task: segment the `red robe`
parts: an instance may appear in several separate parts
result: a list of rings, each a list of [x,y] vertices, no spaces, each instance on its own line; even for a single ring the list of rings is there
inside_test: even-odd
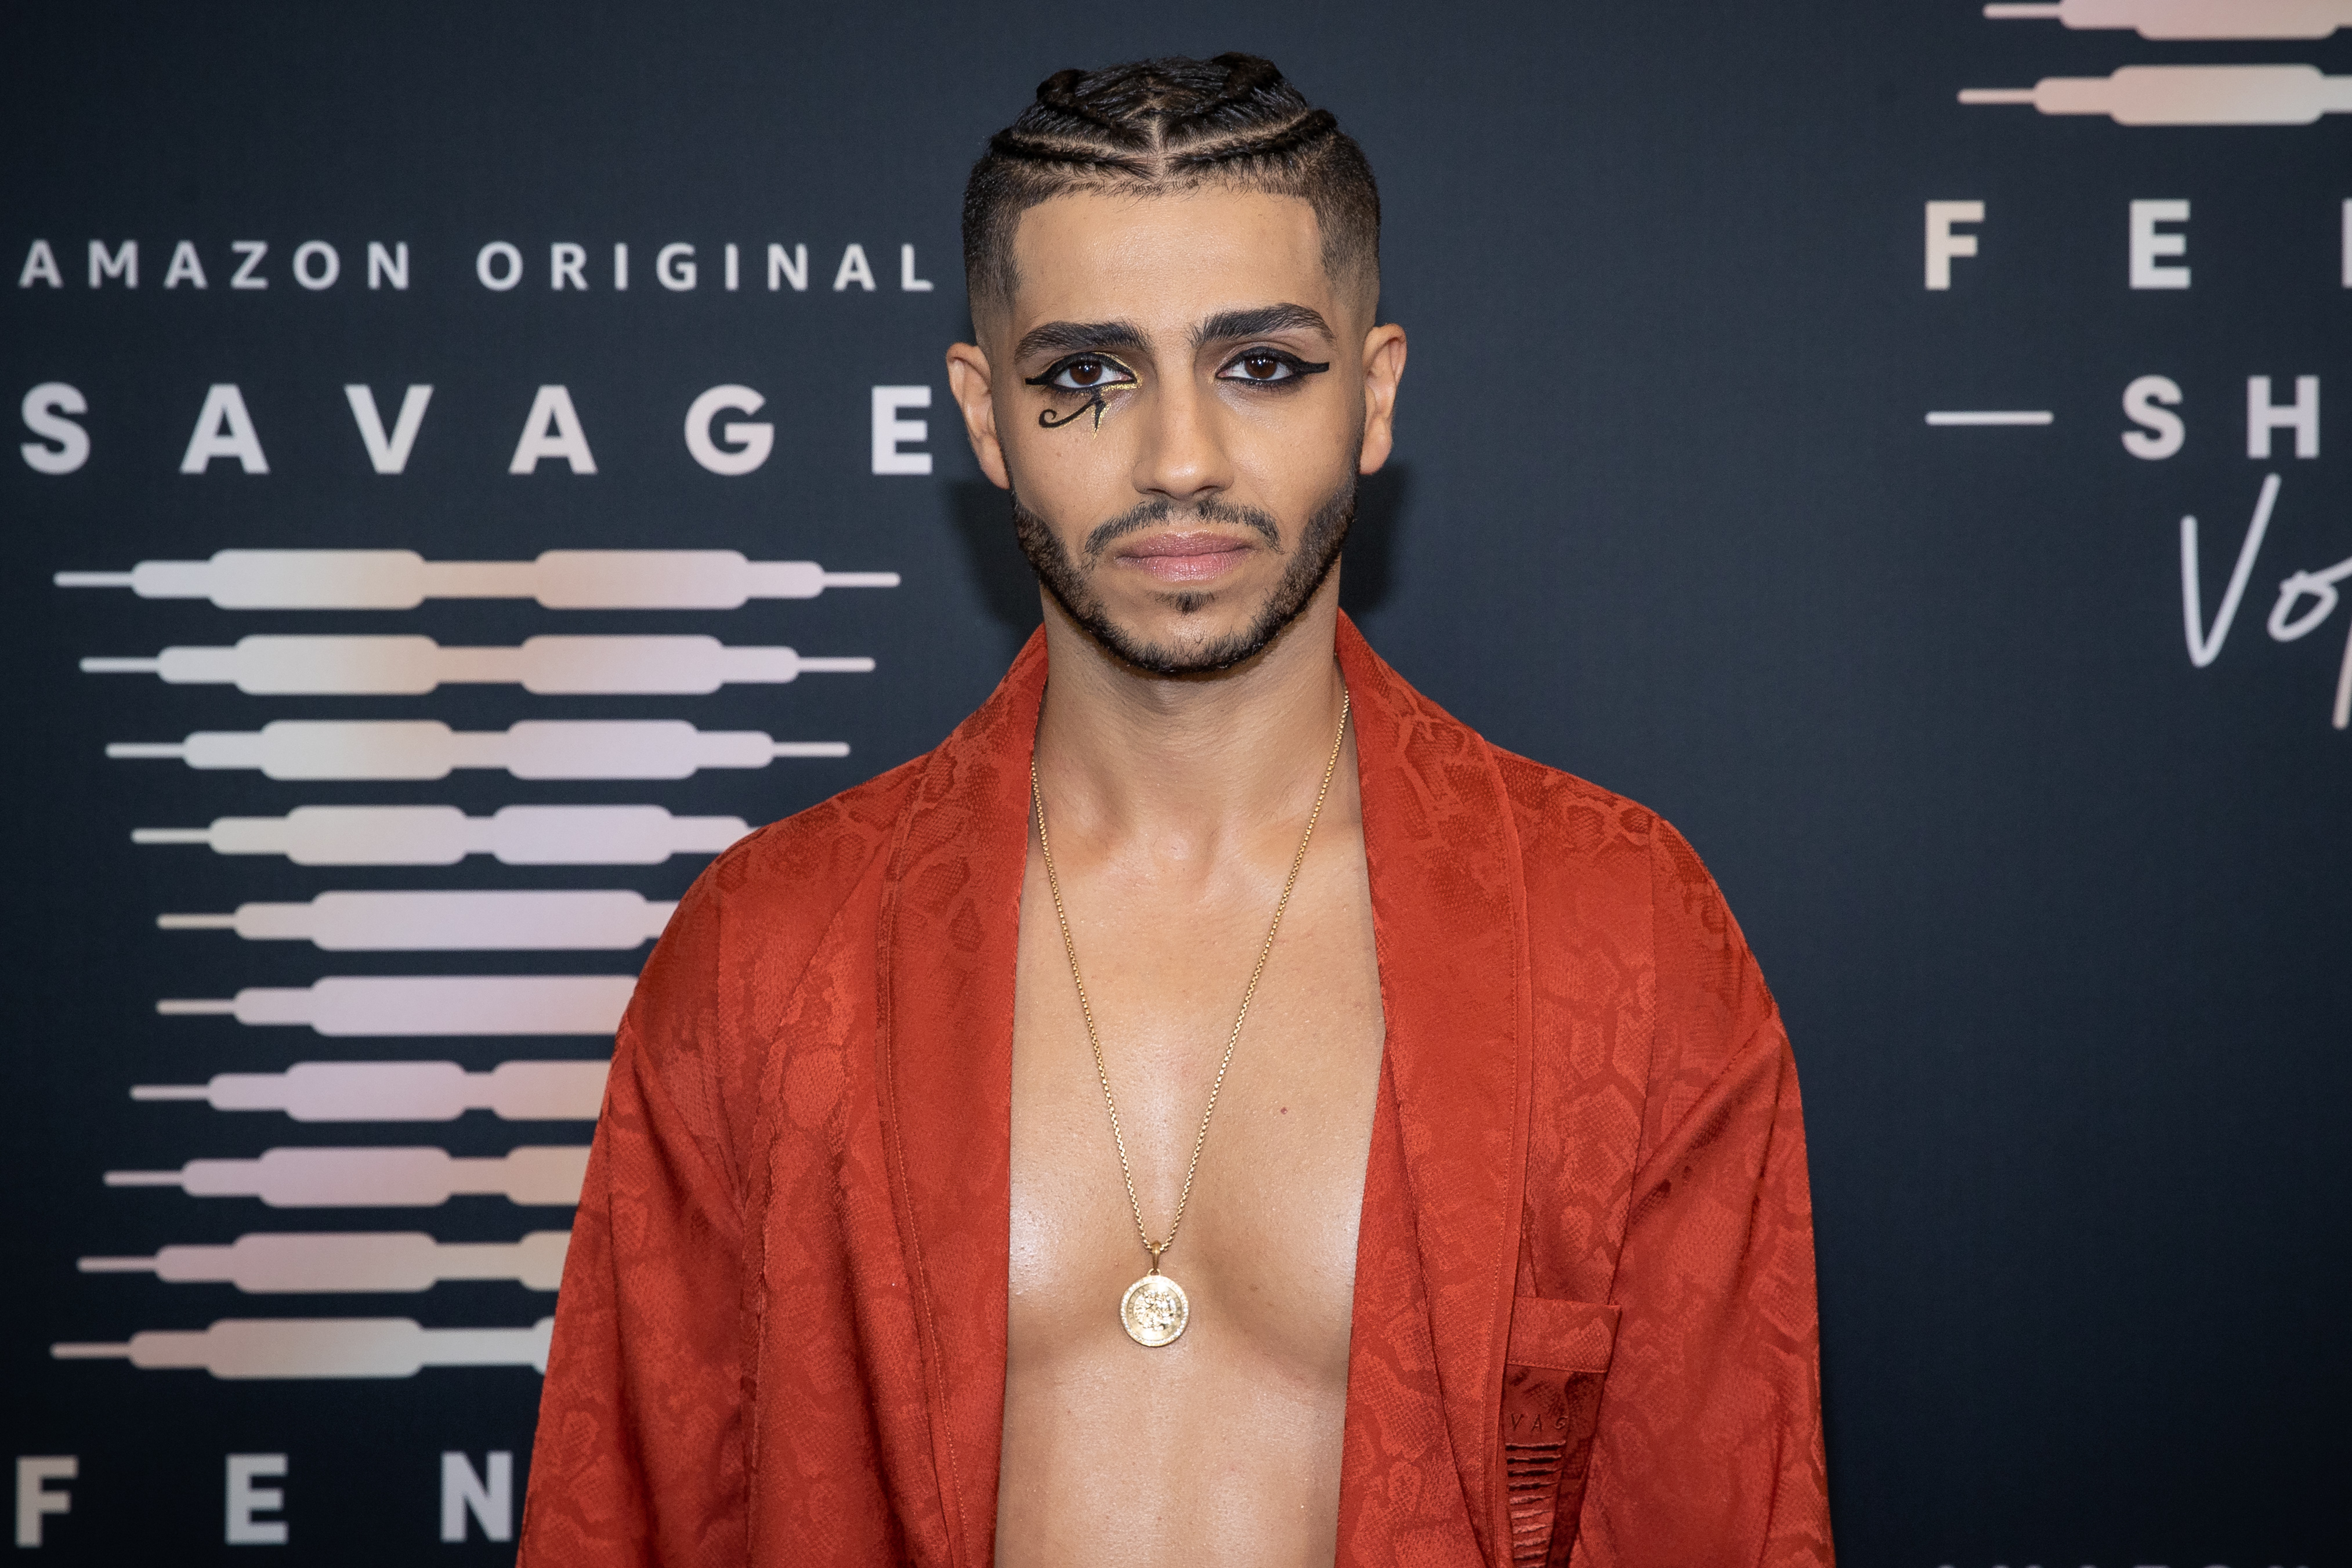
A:
[[[1356,1268],[1338,1530],[1341,1564],[1566,1563],[1665,1568],[1829,1563],[1811,1220],[1798,1082],[1777,1008],[1718,891],[1685,840],[1640,805],[1495,747],[1408,686],[1342,620],[1337,653],[1353,700],[1385,1035]],[[1028,758],[1047,671],[1041,634],[990,700],[935,751],[738,843],[702,875],[672,918],[623,1023],[562,1282],[528,1493],[520,1568],[990,1563],[992,1553],[1006,1356],[1010,1079],[1019,899],[1028,845]]]

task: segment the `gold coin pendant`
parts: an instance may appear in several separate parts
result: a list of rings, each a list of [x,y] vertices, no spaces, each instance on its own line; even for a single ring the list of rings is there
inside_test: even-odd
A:
[[[1189,1320],[1189,1301],[1182,1289],[1169,1277],[1154,1272],[1139,1279],[1126,1291],[1120,1305],[1121,1321],[1129,1336],[1140,1345],[1153,1349],[1170,1344],[1182,1334]]]

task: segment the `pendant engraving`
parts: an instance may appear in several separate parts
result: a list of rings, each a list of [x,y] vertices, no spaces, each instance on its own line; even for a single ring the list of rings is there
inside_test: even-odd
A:
[[[1138,1344],[1153,1349],[1170,1344],[1182,1334],[1189,1320],[1189,1301],[1183,1291],[1175,1281],[1162,1274],[1150,1273],[1135,1281],[1121,1299],[1120,1314],[1126,1332]]]

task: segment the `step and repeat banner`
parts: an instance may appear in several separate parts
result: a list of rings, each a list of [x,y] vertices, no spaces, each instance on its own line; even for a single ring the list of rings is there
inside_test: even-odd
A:
[[[0,1355],[17,1549],[61,1563],[460,1563],[511,1558],[555,1292],[615,1020],[676,898],[717,850],[930,746],[986,694],[1039,612],[1002,497],[979,477],[947,398],[941,350],[966,331],[957,208],[969,162],[1054,68],[1158,53],[1265,52],[1361,140],[1383,182],[1385,312],[1412,334],[1396,462],[1366,487],[1343,595],[1405,674],[1500,743],[1644,800],[1690,833],[1739,908],[1795,1035],[1813,1139],[1832,1487],[1846,1560],[1896,1568],[2309,1568],[2352,1562],[2352,1360],[2343,1352],[2352,1135],[2352,6],[2342,0],[2121,0],[1883,5],[1348,7],[1285,18],[1245,5],[973,15],[969,7],[12,8],[0,26],[0,391],[17,424],[0,459],[0,618],[7,639],[5,1247]]]

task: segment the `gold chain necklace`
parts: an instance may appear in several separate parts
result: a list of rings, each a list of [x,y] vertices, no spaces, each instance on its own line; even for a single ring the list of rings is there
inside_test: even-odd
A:
[[[1189,1301],[1179,1284],[1159,1271],[1160,1257],[1173,1244],[1183,1218],[1207,1134],[1244,1022],[1266,964],[1335,773],[1349,719],[1349,698],[1343,686],[1341,715],[1318,794],[1244,993],[1204,1111],[1167,1238],[1154,1244],[1145,1226],[1094,1016],[1083,980],[1046,832],[1045,813],[1034,753],[1031,761],[1033,801],[1041,850],[1065,948],[1090,1043],[1139,1238],[1152,1260],[1147,1273],[1128,1289],[1119,1303],[1122,1322],[1129,1337],[1145,1347],[1165,1346],[1180,1337],[1189,1322]]]

